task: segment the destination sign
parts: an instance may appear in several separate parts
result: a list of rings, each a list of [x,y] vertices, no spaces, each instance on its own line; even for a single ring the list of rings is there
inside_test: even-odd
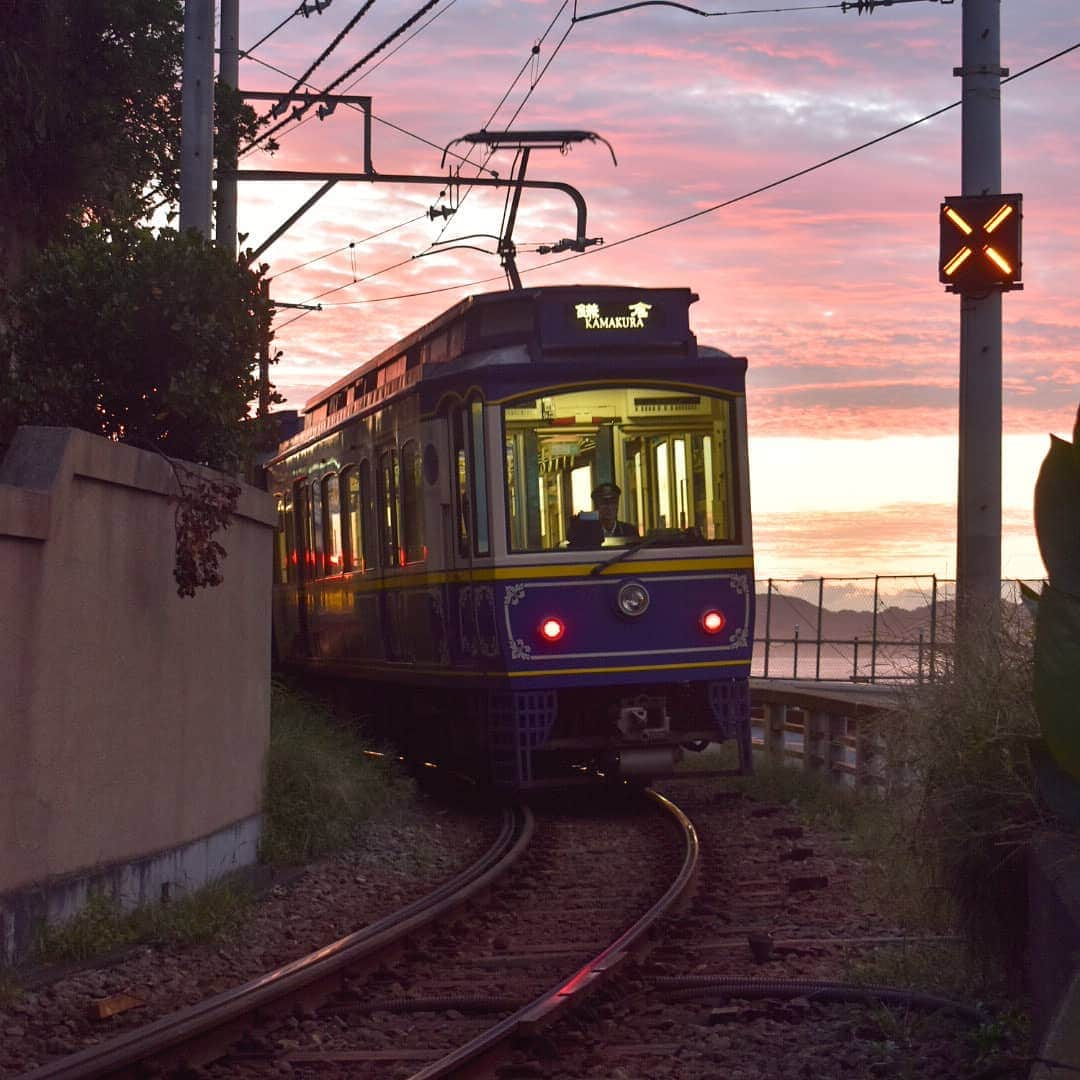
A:
[[[653,305],[640,300],[623,306],[608,306],[607,310],[602,310],[600,304],[595,302],[581,302],[574,305],[575,316],[587,331],[620,330],[645,330]]]
[[[623,346],[646,347],[654,345],[691,345],[693,338],[689,328],[688,307],[697,297],[687,289],[597,285],[587,286],[556,287],[540,292],[540,320],[541,340],[545,348],[617,348]]]

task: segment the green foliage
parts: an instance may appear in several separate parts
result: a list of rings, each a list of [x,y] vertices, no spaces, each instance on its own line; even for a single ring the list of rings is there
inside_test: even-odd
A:
[[[175,201],[178,185],[182,11],[180,0],[7,0],[0,9],[0,98],[6,105],[0,112],[0,230],[5,248],[12,244],[11,233],[22,234],[34,247],[58,237],[67,227],[88,221],[112,223],[137,221],[162,196]]]
[[[0,444],[16,423],[73,426],[115,439],[153,447],[171,456],[233,472],[242,467],[255,434],[247,406],[258,393],[257,363],[261,327],[270,316],[259,286],[266,267],[248,269],[192,231],[128,229],[108,234],[100,228],[88,228],[70,243],[49,246],[32,262],[11,295],[0,353],[14,356],[14,364],[0,368]]]
[[[78,914],[66,922],[52,926],[44,925],[39,929],[34,948],[35,959],[47,963],[78,962],[132,943],[137,939],[126,924],[119,905],[102,891],[91,895]]]
[[[1051,447],[1041,467],[1035,490],[1035,523],[1040,551],[1049,575],[1049,585],[1044,587],[1038,607],[1034,693],[1041,730],[1053,758],[1067,776],[1080,781],[1080,413],[1078,409],[1072,444],[1051,435]],[[1080,807],[1075,807],[1074,816],[1080,815]]]
[[[125,912],[115,900],[104,892],[93,893],[77,916],[59,925],[41,927],[35,943],[34,958],[41,963],[62,963],[81,962],[134,944],[190,944],[220,937],[241,929],[253,899],[251,891],[227,880],[212,883],[186,896],[162,904],[150,904]]]
[[[1046,567],[1051,585],[1057,589],[1080,597],[1080,409],[1078,409],[1072,444],[1051,434],[1051,447],[1044,460],[1036,483],[1034,512],[1036,532],[1041,556]]]
[[[6,0],[0,7],[0,98],[6,105],[0,112],[0,253],[5,257],[0,277],[11,274],[26,253],[92,223],[121,228],[145,220],[154,206],[176,204],[179,192],[183,4],[178,0]],[[223,158],[231,147],[251,141],[260,126],[255,113],[233,89],[215,86],[215,153]],[[277,144],[264,142],[262,148],[272,153]]]
[[[357,838],[358,830],[403,793],[411,791],[411,783],[401,774],[395,757],[370,757],[364,752],[368,746],[354,725],[343,723],[312,700],[275,683],[272,694],[271,740],[268,758],[263,834],[260,850],[262,860],[273,863],[299,863],[324,853],[345,848]]]

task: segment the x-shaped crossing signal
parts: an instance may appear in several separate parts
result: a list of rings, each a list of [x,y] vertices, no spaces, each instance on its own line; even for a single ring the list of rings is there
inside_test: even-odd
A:
[[[1022,196],[1018,194],[1002,195],[958,196],[949,197],[941,204],[940,227],[939,279],[951,291],[966,293],[984,292],[993,288],[1006,289],[1021,288],[1021,240]]]

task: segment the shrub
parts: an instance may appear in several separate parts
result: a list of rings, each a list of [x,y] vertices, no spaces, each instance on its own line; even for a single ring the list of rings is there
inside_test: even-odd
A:
[[[951,916],[978,961],[1014,976],[1019,971],[1027,924],[1026,854],[1034,836],[1044,827],[1044,815],[1037,798],[1030,749],[1039,732],[1032,696],[1033,633],[1030,619],[1021,607],[1002,605],[999,630],[990,618],[972,621],[984,629],[971,632],[960,651],[946,658],[937,681],[914,688],[906,695],[890,752],[903,757],[912,785],[909,798],[910,847],[930,886],[930,895],[951,906]]]

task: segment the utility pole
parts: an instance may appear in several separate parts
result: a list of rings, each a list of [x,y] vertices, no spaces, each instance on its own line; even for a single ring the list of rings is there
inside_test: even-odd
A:
[[[984,619],[997,619],[1001,577],[1002,341],[1002,291],[991,287],[979,294],[961,293],[957,550],[957,640],[967,638]],[[964,195],[999,194],[1001,181],[1000,79],[1004,73],[1000,66],[1000,0],[962,0],[962,66],[953,72],[962,78],[962,191]]]
[[[217,206],[215,242],[232,255],[236,254],[238,229],[237,224],[237,188],[236,183],[237,153],[238,147],[230,134],[223,140],[218,165]],[[238,91],[239,67],[239,0],[221,0],[220,82],[224,86]]]
[[[185,0],[184,15],[180,197],[180,230],[193,228],[209,239],[211,233],[213,146],[213,92],[214,0]]]

